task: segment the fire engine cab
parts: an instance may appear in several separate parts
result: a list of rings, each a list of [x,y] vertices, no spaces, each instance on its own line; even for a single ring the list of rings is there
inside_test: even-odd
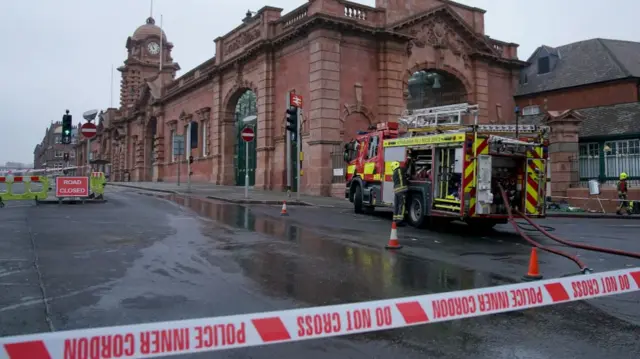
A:
[[[548,156],[548,127],[529,125],[478,125],[478,105],[458,104],[446,106],[404,111],[398,123],[381,123],[367,132],[359,133],[358,137],[345,145],[344,158],[347,163],[345,197],[353,203],[356,214],[374,211],[378,207],[392,207],[394,196],[391,163],[398,161],[407,173],[409,188],[406,203],[406,220],[416,228],[430,224],[436,219],[445,221],[460,220],[477,227],[490,228],[499,223],[507,223],[508,215],[498,184],[505,189],[511,206],[532,217],[545,217],[546,177],[546,164]],[[465,124],[465,118],[473,116],[473,124]]]

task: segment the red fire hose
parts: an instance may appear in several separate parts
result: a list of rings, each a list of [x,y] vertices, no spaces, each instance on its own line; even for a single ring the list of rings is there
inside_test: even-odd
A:
[[[512,225],[516,231],[519,235],[533,246],[550,253],[552,253],[569,259],[578,265],[583,274],[591,271],[586,266],[580,259],[575,256],[569,254],[558,250],[546,247],[530,238],[527,234],[524,233],[518,225],[513,216],[510,204],[508,198],[504,189],[499,183],[498,185],[499,189],[505,205],[508,215],[508,220]]]
[[[516,210],[515,212],[528,222],[532,226],[549,238],[555,241],[568,246],[581,249],[600,252],[617,255],[625,256],[633,258],[640,259],[640,253],[630,252],[614,249],[607,248],[588,245],[567,241],[555,236],[528,218],[520,212]]]

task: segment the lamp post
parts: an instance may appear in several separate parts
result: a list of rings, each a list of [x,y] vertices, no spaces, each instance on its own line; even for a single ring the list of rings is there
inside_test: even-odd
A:
[[[245,141],[245,199],[249,199],[249,142]],[[246,125],[251,125],[255,123],[257,119],[257,115],[252,115],[245,117],[241,122]],[[254,140],[255,142],[255,137]]]
[[[91,169],[91,138],[87,138],[87,160],[86,162],[87,174],[90,175]],[[83,113],[83,117],[87,122],[91,123],[95,119],[98,114],[98,110],[90,110]],[[81,126],[79,124],[78,128],[79,130]]]
[[[520,110],[519,106],[516,106],[514,110],[514,111],[516,118],[516,124],[515,135],[516,139],[519,139],[519,116]]]

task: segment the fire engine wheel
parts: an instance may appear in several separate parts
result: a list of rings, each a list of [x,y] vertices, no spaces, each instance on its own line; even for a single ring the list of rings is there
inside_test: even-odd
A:
[[[410,224],[414,227],[419,228],[423,227],[426,223],[425,224],[424,208],[424,204],[421,196],[417,195],[418,196],[411,196],[409,200],[408,213],[408,220]]]
[[[354,211],[356,214],[360,214],[364,213],[363,198],[363,196],[362,189],[360,185],[356,185],[356,189],[355,190],[353,204],[354,202]]]

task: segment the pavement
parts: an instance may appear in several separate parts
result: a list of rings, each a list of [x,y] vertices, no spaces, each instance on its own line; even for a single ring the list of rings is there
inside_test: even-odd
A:
[[[0,287],[7,289],[0,298],[0,336],[40,332],[256,312],[362,301],[497,285],[518,281],[527,269],[529,246],[507,226],[483,234],[469,233],[464,225],[453,225],[435,231],[399,228],[402,250],[390,253],[382,249],[388,239],[390,215],[384,212],[373,216],[355,215],[351,209],[296,205],[288,208],[289,217],[280,217],[280,205],[243,205],[184,195],[108,186],[106,196],[108,202],[100,205],[46,206],[13,202],[0,211]],[[345,337],[298,342],[190,356],[194,358],[488,358],[633,358],[640,352],[640,295],[633,293],[611,297],[483,317]],[[592,219],[585,221],[556,218],[539,222],[554,229],[554,233],[572,240],[640,252],[640,244],[636,241],[639,225],[612,219]],[[596,271],[640,266],[640,260],[569,249]],[[576,266],[562,257],[540,253],[541,274],[549,278],[577,272]]]
[[[208,198],[231,203],[244,204],[277,204],[282,205],[283,201],[286,201],[288,206],[293,205],[318,206],[332,208],[349,208],[353,206],[345,199],[328,197],[314,196],[301,194],[299,201],[295,193],[290,194],[280,191],[268,191],[251,188],[249,192],[249,199],[245,198],[243,186],[224,186],[207,183],[192,183],[190,192],[185,182],[180,184],[165,182],[109,182],[107,186],[118,186],[139,189],[164,193],[183,194],[188,194],[207,197]]]
[[[165,182],[110,182],[109,185],[139,189],[164,193],[183,194],[202,196],[212,199],[233,203],[244,204],[282,204],[283,201],[287,201],[287,205],[303,205],[333,208],[352,208],[353,205],[347,200],[343,198],[337,198],[305,195],[301,195],[298,201],[295,192],[289,196],[286,192],[276,191],[257,190],[252,188],[248,199],[244,197],[244,187],[240,186],[226,186],[216,185],[209,183],[192,183],[189,191],[187,185],[183,183],[180,186],[175,183]],[[553,211],[548,211],[547,216],[550,217],[573,218],[608,218],[631,219],[640,219],[640,215],[630,215],[618,216],[614,213],[569,212]]]

